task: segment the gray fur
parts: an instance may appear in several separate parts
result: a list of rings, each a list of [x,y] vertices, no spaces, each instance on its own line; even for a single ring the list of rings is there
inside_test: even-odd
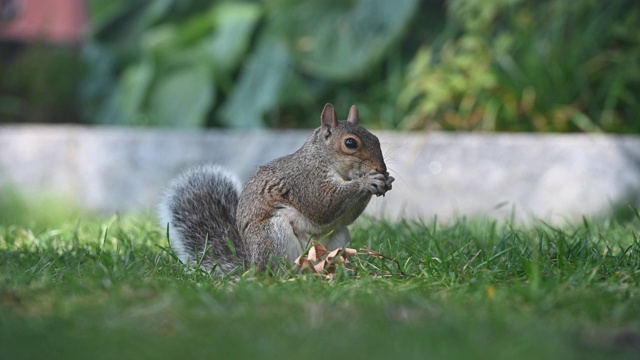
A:
[[[241,265],[245,257],[240,237],[237,230],[235,217],[241,185],[237,177],[220,167],[209,165],[204,165],[188,170],[171,183],[160,205],[159,210],[162,226],[169,224],[169,237],[173,250],[184,263],[195,264],[200,264],[203,269],[210,271],[216,264],[219,272],[226,273]],[[235,256],[229,244],[229,240],[235,249]]]
[[[394,179],[388,174],[377,137],[358,124],[358,112],[355,106],[350,111],[348,121],[337,121],[333,107],[327,103],[321,117],[321,125],[298,151],[259,167],[251,176],[241,193],[238,179],[223,169],[211,166],[199,167],[188,171],[171,184],[160,207],[160,213],[163,224],[169,223],[172,247],[184,263],[200,263],[203,268],[209,270],[216,264],[221,273],[226,273],[240,266],[254,266],[263,271],[274,265],[274,259],[286,258],[290,263],[301,254],[311,239],[323,239],[329,250],[349,244],[351,238],[347,228],[364,210],[373,195],[383,195],[390,190]],[[357,151],[343,146],[345,137],[359,138]],[[234,245],[235,256],[227,245],[229,241]],[[208,250],[205,254],[205,240]]]

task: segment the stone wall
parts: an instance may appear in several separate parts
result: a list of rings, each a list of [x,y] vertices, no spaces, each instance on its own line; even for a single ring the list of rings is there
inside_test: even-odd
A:
[[[637,205],[640,198],[640,137],[579,134],[558,135],[450,133],[412,133],[378,132],[390,171],[396,179],[393,190],[385,197],[377,198],[369,205],[368,212],[377,216],[438,218],[445,221],[463,215],[502,218],[515,215],[519,219],[541,218],[559,222],[579,220],[583,216],[607,216],[618,206]],[[276,132],[240,132],[221,130],[185,131],[158,129],[57,126],[1,126],[0,131],[0,186],[13,184],[26,194],[52,193],[64,196],[91,210],[107,213],[148,209],[155,206],[166,184],[179,172],[191,165],[207,162],[218,163],[228,167],[246,179],[257,165],[291,152],[301,146],[311,130]]]

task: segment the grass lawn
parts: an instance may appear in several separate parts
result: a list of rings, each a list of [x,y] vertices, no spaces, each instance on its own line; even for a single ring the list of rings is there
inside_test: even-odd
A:
[[[207,358],[323,359],[327,358],[388,359],[555,359],[640,358],[640,220],[586,222],[580,226],[555,228],[541,222],[530,226],[510,225],[487,220],[461,220],[445,226],[431,223],[359,221],[353,230],[354,248],[368,247],[397,259],[401,269],[392,261],[361,255],[355,260],[356,276],[345,273],[329,281],[312,275],[271,277],[257,276],[249,272],[237,279],[220,278],[198,271],[188,271],[171,256],[163,231],[149,215],[105,220],[74,221],[51,227],[0,225],[0,359],[148,359]]]

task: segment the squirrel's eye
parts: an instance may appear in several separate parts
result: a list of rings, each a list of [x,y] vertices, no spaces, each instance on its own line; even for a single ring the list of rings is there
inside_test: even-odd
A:
[[[356,139],[350,137],[344,140],[344,142],[345,146],[350,149],[357,149],[358,147],[358,143]]]

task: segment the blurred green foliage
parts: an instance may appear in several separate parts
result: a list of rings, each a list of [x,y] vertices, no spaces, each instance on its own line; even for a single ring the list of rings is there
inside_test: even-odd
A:
[[[27,46],[22,46],[15,44],[0,44],[0,91],[0,122],[40,122],[44,123],[55,122],[80,122],[80,115],[77,110],[79,106],[77,99],[78,89],[83,79],[85,65],[76,50],[63,47],[51,46],[37,42]]]
[[[390,49],[398,44],[417,8],[418,0],[300,1],[293,0],[251,1],[130,1],[92,0],[90,4],[94,27],[84,53],[91,66],[84,91],[87,116],[100,123],[113,124],[151,124],[155,125],[256,127],[265,126],[295,126],[315,124],[323,102],[336,101],[333,95],[345,84],[368,79],[370,70],[389,57]],[[347,94],[342,102],[345,108],[355,95]],[[300,119],[313,118],[310,124]]]
[[[0,187],[0,227],[5,226],[21,226],[30,227],[38,231],[54,226],[71,218],[79,218],[81,213],[79,206],[72,201],[61,196],[40,192],[35,193],[21,191],[17,186],[12,186],[4,185]],[[82,211],[82,219],[92,219],[96,216],[85,211]]]
[[[406,86],[399,97],[400,104],[410,112],[402,126],[410,128],[438,127],[455,130],[566,131],[640,132],[640,6],[633,0],[603,1],[594,0],[576,1],[550,0],[546,1],[498,0],[489,2],[480,0],[450,0],[448,4],[448,22],[437,46],[428,43],[419,51],[409,67]]]
[[[92,28],[82,49],[86,72],[76,58],[50,51],[46,62],[37,50],[28,53],[8,71],[0,71],[0,121],[16,119],[15,113],[39,122],[52,118],[69,118],[55,109],[74,107],[79,76],[84,76],[79,93],[83,119],[99,124],[148,125],[192,127],[214,126],[235,127],[314,127],[325,102],[333,102],[342,118],[351,104],[357,104],[368,126],[385,128],[502,131],[595,131],[640,133],[640,3],[634,0],[601,1],[531,0],[268,0],[128,0],[88,0]]]

